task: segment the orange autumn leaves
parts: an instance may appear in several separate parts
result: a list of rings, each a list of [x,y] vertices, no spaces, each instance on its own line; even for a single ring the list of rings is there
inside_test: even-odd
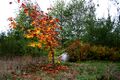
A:
[[[9,26],[12,28],[16,28],[16,23],[14,19],[15,18],[9,17],[8,19],[10,22]]]
[[[37,8],[39,7],[35,5],[29,6],[26,5],[28,4],[22,3],[20,7],[21,8],[23,9],[25,14],[26,14],[26,16],[30,17],[31,21],[32,20],[30,24],[33,28],[28,29],[24,32],[27,32],[23,35],[27,38],[37,38],[38,40],[38,42],[32,42],[29,44],[27,45],[34,47],[39,47],[39,48],[43,47],[44,44],[45,46],[45,48],[49,49],[53,49],[57,46],[59,45],[59,38],[58,36],[61,29],[62,28],[58,25],[59,19],[51,17],[52,16],[48,16],[48,14],[43,12],[44,11],[41,11]],[[9,18],[10,23],[11,22],[10,26],[12,27],[10,28],[16,29],[16,27],[19,27],[17,26],[21,24],[17,24],[13,18]],[[21,0],[18,0],[18,4],[20,1]]]

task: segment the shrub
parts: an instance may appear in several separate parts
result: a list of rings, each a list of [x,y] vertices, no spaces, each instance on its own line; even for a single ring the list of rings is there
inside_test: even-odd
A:
[[[66,48],[66,52],[70,55],[69,56],[70,61],[74,61],[87,60],[107,60],[116,61],[120,60],[120,49],[118,48],[111,48],[106,46],[96,45],[92,45],[88,43],[83,43],[79,41],[81,40],[74,40],[76,41],[72,41],[74,42]]]
[[[88,53],[90,48],[90,45],[88,44],[84,44],[80,43],[80,40],[77,40],[73,42],[70,46],[66,48],[66,52],[68,52],[69,56],[69,60],[72,61],[82,60],[86,60],[87,58]]]

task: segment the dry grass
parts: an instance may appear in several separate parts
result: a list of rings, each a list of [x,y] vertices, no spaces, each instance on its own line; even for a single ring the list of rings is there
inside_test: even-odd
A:
[[[7,74],[11,74],[9,73],[13,72],[17,70],[21,70],[23,66],[28,64],[32,63],[36,64],[34,63],[41,63],[46,62],[47,58],[45,57],[39,57],[33,58],[30,56],[26,56],[22,57],[17,57],[9,58],[3,57],[5,58],[0,58],[0,74],[1,76]]]

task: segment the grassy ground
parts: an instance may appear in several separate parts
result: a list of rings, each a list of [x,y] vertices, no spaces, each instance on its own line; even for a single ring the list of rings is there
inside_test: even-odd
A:
[[[28,57],[19,57],[8,59],[0,59],[0,80],[120,80],[120,63],[118,62],[101,61],[88,61],[73,63],[68,62],[64,63],[61,63],[62,66],[67,66],[68,69],[59,71],[56,73],[49,73],[45,71],[42,70],[42,68],[38,67],[42,65],[40,64],[46,64],[47,62],[46,63],[47,58],[44,57],[40,58],[33,58],[26,56]],[[26,67],[26,69],[23,68]],[[34,71],[31,71],[32,70]]]

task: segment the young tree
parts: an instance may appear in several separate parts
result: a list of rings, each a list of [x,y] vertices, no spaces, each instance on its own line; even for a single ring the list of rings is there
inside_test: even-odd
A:
[[[25,21],[27,22],[28,21],[30,25],[28,26],[23,25],[17,22],[16,21],[15,19],[11,18],[8,19],[11,21],[10,27],[11,25],[11,28],[15,29],[17,28],[22,31],[24,32],[24,36],[27,38],[31,38],[34,39],[33,42],[32,42],[27,45],[34,47],[43,48],[49,50],[49,55],[48,53],[49,60],[54,66],[55,61],[54,63],[54,50],[59,44],[59,33],[61,29],[62,28],[58,25],[59,19],[55,18],[51,17],[53,16],[48,16],[48,14],[43,12],[42,10],[41,12],[38,5],[34,5],[26,2],[24,3],[22,3],[20,7],[20,10],[23,10],[25,14],[28,18],[29,19]],[[20,2],[19,0],[18,3]]]

